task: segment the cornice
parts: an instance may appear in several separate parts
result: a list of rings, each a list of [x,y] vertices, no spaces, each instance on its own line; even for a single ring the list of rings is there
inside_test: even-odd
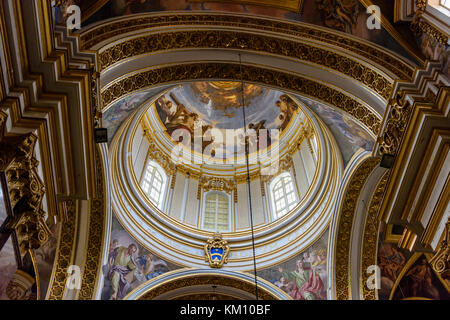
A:
[[[325,28],[302,23],[296,23],[267,18],[236,14],[231,15],[216,13],[192,13],[168,12],[166,13],[137,15],[133,17],[128,17],[112,20],[108,22],[93,26],[81,31],[80,38],[83,48],[91,48],[97,44],[102,44],[95,49],[100,49],[109,43],[104,40],[116,39],[121,35],[143,32],[147,32],[152,29],[159,29],[171,27],[192,27],[207,28],[222,27],[233,28],[238,32],[245,29],[260,33],[263,31],[278,34],[283,38],[289,36],[298,39],[307,39],[346,50],[357,56],[365,57],[372,63],[388,70],[397,76],[397,79],[409,79],[412,75],[414,67],[402,58],[387,52],[383,48],[352,36]],[[282,53],[283,48],[275,40],[273,50],[279,49]],[[286,55],[287,48],[284,49]],[[245,41],[243,45],[245,49]]]

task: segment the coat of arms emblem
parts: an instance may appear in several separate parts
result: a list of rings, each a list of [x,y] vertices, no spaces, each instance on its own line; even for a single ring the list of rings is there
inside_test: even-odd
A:
[[[227,240],[223,240],[223,236],[219,233],[215,233],[212,239],[207,240],[207,242],[204,247],[205,253],[205,261],[209,263],[212,268],[221,268],[224,263],[228,263],[228,257],[230,248]]]

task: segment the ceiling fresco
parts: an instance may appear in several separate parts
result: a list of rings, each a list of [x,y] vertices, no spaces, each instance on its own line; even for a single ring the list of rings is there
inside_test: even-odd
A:
[[[258,137],[262,129],[273,129],[283,131],[289,124],[299,107],[289,96],[282,92],[251,84],[246,83],[242,86],[240,82],[221,81],[217,82],[195,82],[175,87],[169,92],[158,99],[155,104],[158,115],[165,128],[166,132],[176,141],[180,141],[179,137],[187,132],[193,145],[196,131],[205,137],[212,136],[209,142],[203,141],[203,152],[210,144],[215,157],[223,159],[232,154],[243,155],[245,151],[243,146],[232,144],[225,145],[227,130],[234,130],[234,134],[239,134],[239,129],[244,130],[244,112],[245,114],[245,124],[248,129],[253,130]],[[270,133],[268,133],[267,145],[262,145],[262,138],[259,142],[258,149],[270,146]],[[218,138],[219,131],[223,139]],[[242,87],[244,94],[242,99]]]
[[[327,268],[327,263],[328,241],[329,233],[327,230],[316,243],[303,252],[285,262],[278,265],[258,272],[258,276],[272,283],[291,296],[295,300],[327,300],[327,296],[326,292],[329,282]]]
[[[170,135],[177,129],[183,128],[193,133],[194,127],[194,122],[198,121],[204,131],[211,128],[226,129],[241,129],[243,125],[243,113],[240,107],[240,95],[241,85],[237,82],[195,82],[175,87],[156,100],[155,107],[159,117]],[[250,84],[245,84],[245,109],[247,126],[254,129],[286,129],[293,115],[299,107],[286,95],[282,92]],[[366,129],[350,117],[331,107],[301,96],[294,96],[321,118],[333,134],[340,148],[345,166],[353,156],[361,148],[367,151],[372,151],[375,140]],[[111,106],[103,115],[103,126],[108,129],[108,138],[110,142],[120,126],[136,109],[156,96],[163,93],[168,87],[149,90],[137,93],[125,98]],[[218,148],[216,144],[216,157],[224,155],[226,151]],[[239,149],[232,151],[239,153]]]
[[[364,129],[363,127],[350,117],[339,111],[323,104],[301,96],[296,97],[321,118],[333,134],[340,148],[343,157],[344,167],[348,164],[353,155],[362,148],[366,151],[372,151],[375,141],[374,137],[372,137],[368,130]]]
[[[102,120],[102,124],[104,128],[107,128],[108,132],[108,143],[110,143],[115,135],[120,126],[137,108],[141,106],[147,101],[162,92],[168,87],[161,87],[159,88],[154,88],[133,94],[129,96],[122,99],[114,104],[103,113]]]
[[[351,34],[370,41],[393,51],[416,63],[424,56],[414,41],[408,41],[414,38],[411,32],[399,32],[390,24],[382,25],[380,29],[368,29],[367,24],[369,16],[366,11],[366,7],[358,0],[315,0],[293,1],[228,1],[224,2],[180,0],[114,0],[93,2],[86,0],[72,0],[68,2],[80,5],[82,12],[83,27],[106,19],[140,13],[172,11],[210,11],[247,14],[264,16],[293,21],[304,22],[326,27]],[[56,15],[56,20],[60,22],[64,20],[64,10],[59,10]],[[263,5],[254,5],[259,2]],[[294,7],[299,9],[288,9]]]
[[[111,231],[111,241],[109,245],[108,263],[103,266],[104,284],[101,297],[102,300],[120,300],[140,285],[167,272],[179,269],[180,267],[168,261],[162,259],[142,246],[135,240],[123,228],[115,217],[113,217]]]

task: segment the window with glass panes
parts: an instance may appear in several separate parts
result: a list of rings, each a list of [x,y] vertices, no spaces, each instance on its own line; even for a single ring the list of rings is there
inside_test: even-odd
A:
[[[228,198],[225,194],[219,193],[211,193],[206,196],[205,202],[204,219],[203,226],[205,229],[217,231],[229,231],[229,202]]]
[[[142,188],[152,202],[159,208],[161,208],[164,187],[165,187],[164,179],[161,172],[155,164],[151,161],[149,161],[146,168],[145,174],[142,181]]]
[[[295,190],[293,181],[291,175],[286,173],[278,177],[274,182],[272,192],[274,209],[275,211],[275,218],[279,218],[286,214],[296,206],[298,199]]]
[[[442,6],[450,10],[450,0],[440,0],[440,2],[441,6]]]

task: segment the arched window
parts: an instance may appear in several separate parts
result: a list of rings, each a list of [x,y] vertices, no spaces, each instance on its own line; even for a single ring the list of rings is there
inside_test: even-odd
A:
[[[212,192],[206,195],[205,204],[203,224],[203,228],[214,231],[229,231],[230,227],[229,216],[229,199],[227,195],[223,193],[219,192]]]
[[[445,8],[450,10],[450,0],[440,0],[440,5],[444,7],[445,7]]]
[[[271,190],[272,202],[274,213],[275,220],[276,219],[280,218],[294,208],[298,204],[298,199],[293,180],[289,173],[283,173],[274,179],[271,185]]]
[[[152,202],[160,209],[162,209],[163,197],[166,185],[167,178],[162,168],[158,164],[153,161],[148,161],[142,181],[141,185],[143,190],[147,195]]]

